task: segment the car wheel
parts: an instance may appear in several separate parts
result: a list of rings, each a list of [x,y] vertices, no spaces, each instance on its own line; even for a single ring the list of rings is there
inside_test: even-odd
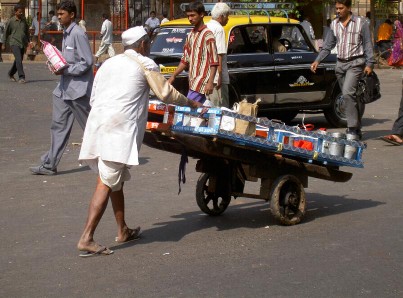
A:
[[[324,112],[325,117],[330,124],[335,127],[344,128],[348,127],[347,126],[347,120],[345,112],[345,108],[344,99],[341,92],[337,94],[332,101],[330,108],[326,109]],[[359,115],[361,119],[365,111],[365,104],[361,102],[361,100],[357,99],[358,103]]]

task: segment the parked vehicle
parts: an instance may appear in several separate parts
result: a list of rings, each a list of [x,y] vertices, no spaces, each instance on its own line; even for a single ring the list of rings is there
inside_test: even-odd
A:
[[[227,61],[230,75],[230,105],[245,98],[253,101],[257,98],[262,98],[259,107],[259,116],[278,119],[289,122],[300,112],[313,113],[323,113],[330,124],[336,127],[346,127],[346,118],[344,110],[343,99],[335,74],[336,55],[331,54],[322,62],[315,73],[310,72],[310,66],[317,56],[317,51],[312,44],[304,30],[297,20],[280,17],[273,17],[261,15],[231,15],[228,24],[224,27],[228,49]],[[162,24],[159,32],[153,42],[151,48],[151,56],[160,67],[161,72],[169,76],[176,68],[180,61],[185,40],[192,27],[186,18],[175,20]],[[186,94],[188,89],[187,73],[183,72],[175,81],[174,86],[181,92]],[[275,48],[279,41],[286,48],[286,52],[280,52]],[[364,113],[365,105],[361,104],[361,113]],[[211,18],[206,16],[204,20],[206,24]]]

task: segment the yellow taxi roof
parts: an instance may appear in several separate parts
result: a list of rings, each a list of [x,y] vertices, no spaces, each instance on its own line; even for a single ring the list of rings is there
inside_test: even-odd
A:
[[[231,29],[239,25],[254,24],[280,23],[299,23],[299,21],[294,19],[289,19],[282,17],[274,17],[270,16],[270,20],[267,15],[230,15],[229,20],[226,26],[224,26],[224,29],[226,37],[226,43],[228,40],[228,36]],[[178,26],[188,27],[191,26],[187,18],[179,18],[181,19],[176,19],[165,23],[161,25],[161,27]],[[205,24],[213,18],[210,16],[206,16],[203,20]]]
[[[238,25],[252,24],[273,23],[288,23],[288,21],[291,23],[299,23],[299,21],[293,19],[289,19],[282,17],[270,17],[270,22],[268,16],[264,15],[250,15],[249,17],[246,15],[230,15],[228,23],[224,28],[231,28]],[[175,25],[173,26],[191,26],[187,18],[179,18],[181,19],[176,19],[165,23],[161,25],[163,27]],[[205,16],[204,19],[204,24],[211,20],[211,16]]]

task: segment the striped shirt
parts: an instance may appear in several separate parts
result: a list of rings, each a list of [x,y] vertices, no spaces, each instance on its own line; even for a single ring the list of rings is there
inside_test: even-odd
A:
[[[372,67],[374,63],[373,52],[373,46],[370,33],[369,26],[365,19],[353,15],[345,28],[337,17],[330,25],[330,33],[328,33],[324,42],[323,47],[316,60],[320,62],[321,61],[330,54],[331,50],[337,45],[338,59],[345,60],[350,60],[355,57],[364,56],[366,61],[366,65]]]
[[[206,25],[202,25],[198,30],[193,29],[189,34],[186,40],[182,57],[181,62],[189,66],[189,89],[200,93],[205,94],[205,88],[210,77],[210,67],[219,65],[218,57],[215,40],[213,33],[208,29]]]

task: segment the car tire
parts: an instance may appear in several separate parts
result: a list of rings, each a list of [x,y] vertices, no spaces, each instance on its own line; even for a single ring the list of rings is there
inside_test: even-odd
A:
[[[347,121],[343,104],[343,97],[341,92],[339,92],[333,99],[330,107],[324,110],[324,113],[325,117],[330,124],[334,127],[341,128],[346,128],[347,126]],[[360,101],[362,100],[358,99],[358,101],[359,115],[361,119],[365,111],[365,104]]]

